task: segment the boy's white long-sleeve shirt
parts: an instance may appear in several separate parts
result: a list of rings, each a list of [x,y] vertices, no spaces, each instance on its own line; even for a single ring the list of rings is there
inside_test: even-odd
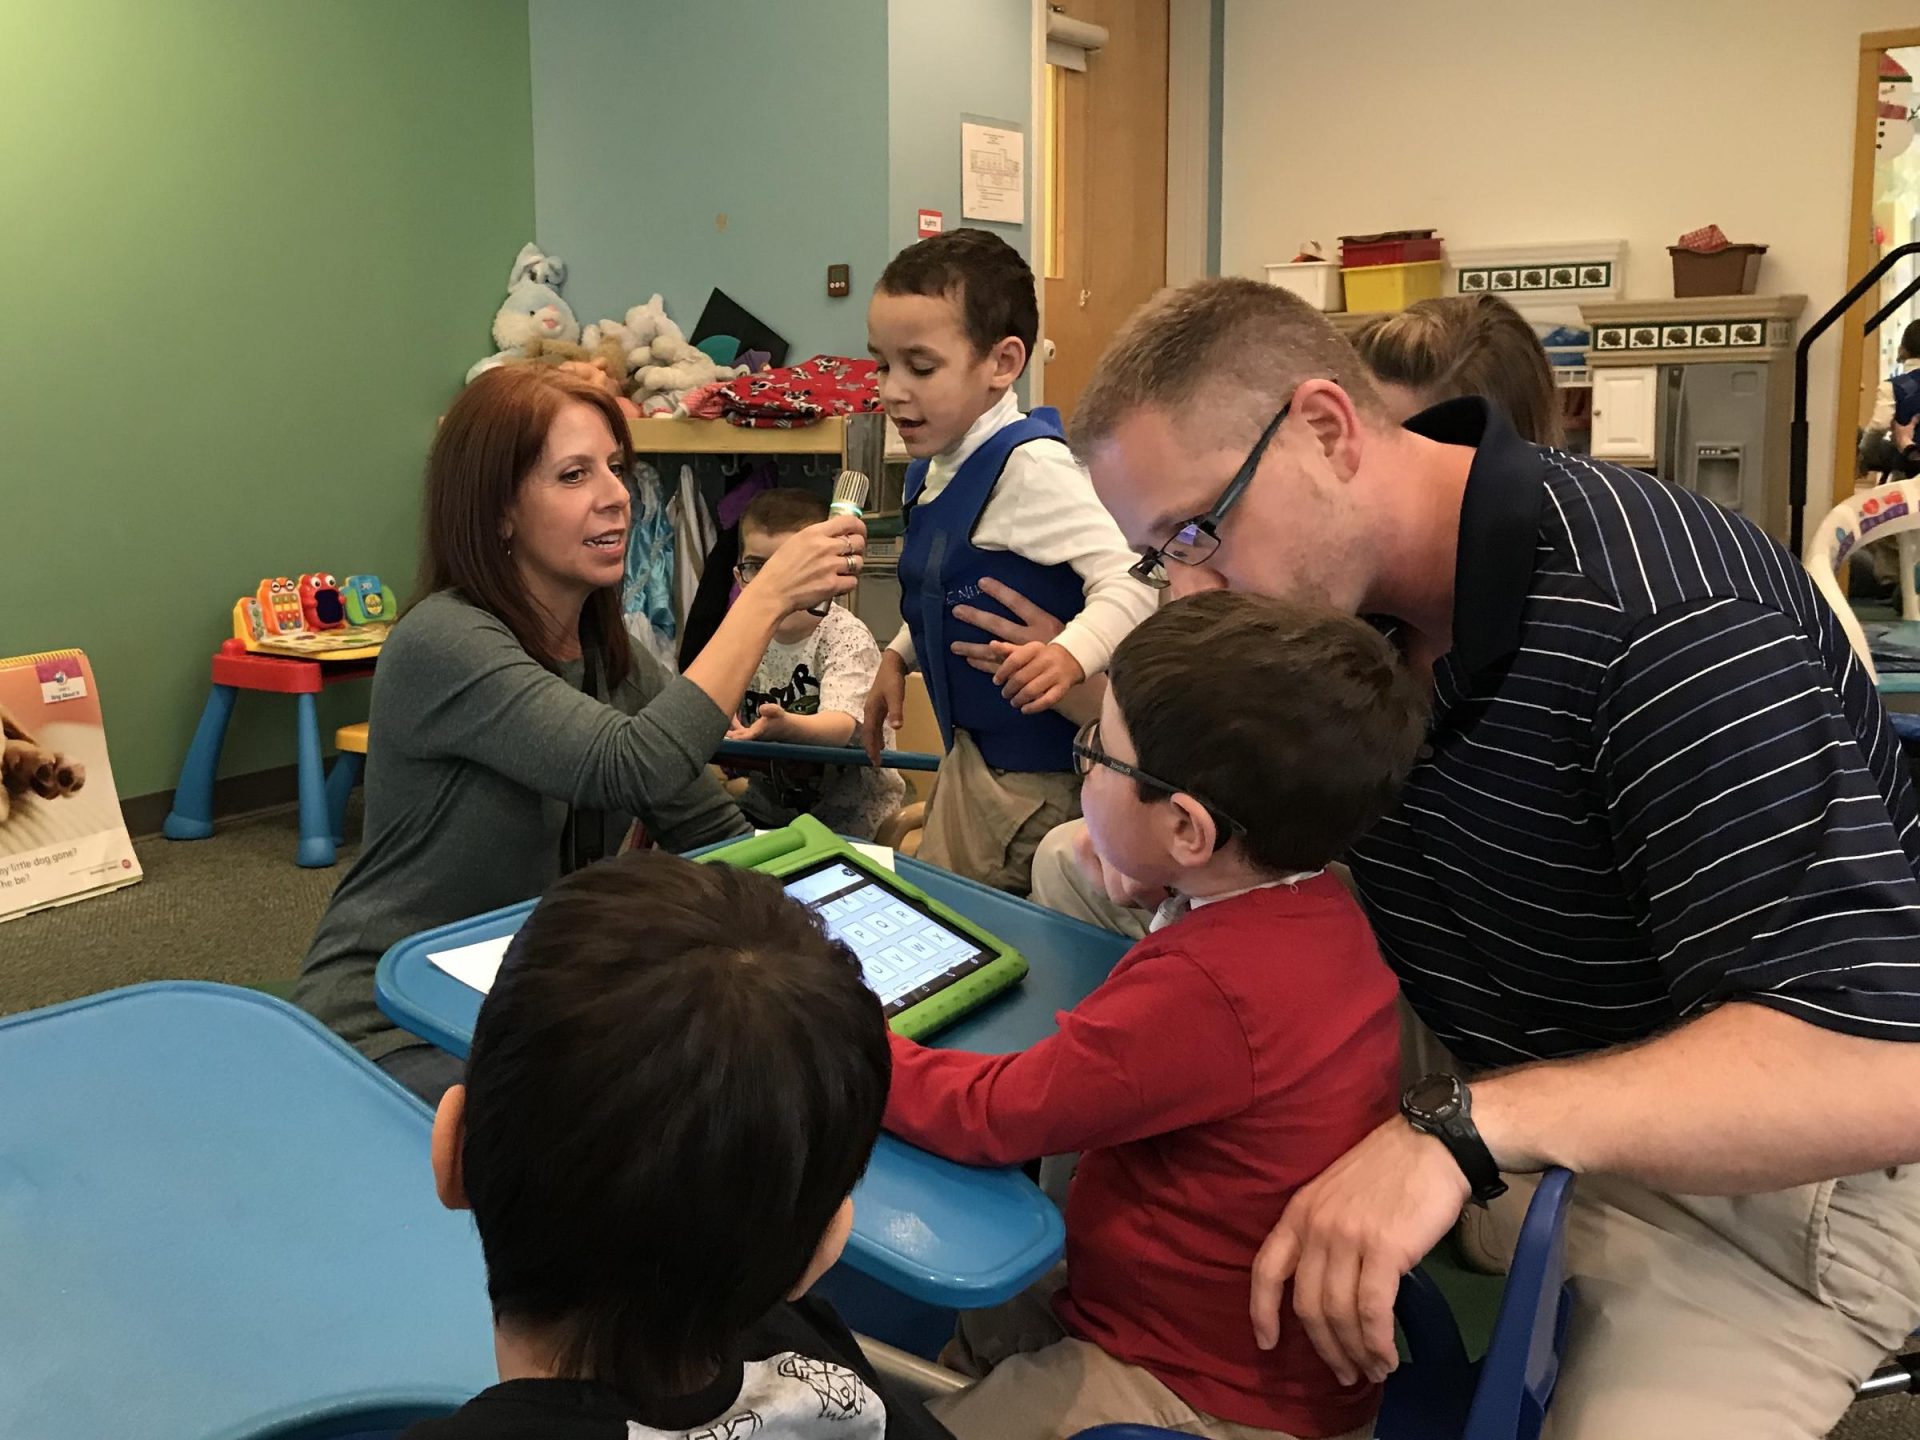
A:
[[[1009,551],[1040,565],[1069,564],[1083,582],[1084,606],[1055,639],[1090,677],[1104,670],[1121,640],[1157,608],[1159,593],[1128,575],[1137,557],[1092,489],[1090,480],[1063,442],[1042,438],[1017,447],[1011,454],[974,530],[973,544],[981,549]],[[931,459],[919,504],[937,499],[967,459],[994,433],[1024,417],[1011,390],[973,424],[957,446]],[[911,667],[917,663],[909,629],[904,623],[889,645]]]

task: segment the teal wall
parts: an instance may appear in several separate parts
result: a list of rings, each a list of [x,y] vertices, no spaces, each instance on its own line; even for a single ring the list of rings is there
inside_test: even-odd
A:
[[[1029,0],[888,0],[888,241],[891,254],[917,239],[916,216],[920,207],[941,210],[948,229],[978,223],[961,219],[960,126],[964,116],[1018,123],[1027,137],[1027,224],[1016,227],[985,224],[1030,258],[1038,219],[1033,189],[1035,128],[1031,95],[1032,9]]]
[[[583,323],[618,316],[656,290],[664,295],[669,313],[690,332],[711,289],[719,286],[790,341],[796,361],[816,352],[865,353],[865,296],[886,260],[888,17],[884,0],[739,0],[726,4],[648,0],[529,0],[538,242],[570,266],[564,293]],[[826,268],[837,261],[852,266],[852,295],[838,300],[826,296]]]
[[[488,321],[533,218],[526,0],[335,0],[304,4],[239,0],[0,0],[0,258],[9,317],[0,334],[6,560],[0,563],[0,655],[74,645],[87,649],[104,696],[116,779],[122,797],[170,788],[207,690],[209,655],[229,629],[231,603],[263,575],[376,570],[407,597],[415,564],[419,471],[436,420],[469,363],[487,350]],[[226,751],[228,774],[287,764],[293,759],[291,704],[254,697],[242,701]],[[364,686],[329,703],[328,722],[364,715]]]

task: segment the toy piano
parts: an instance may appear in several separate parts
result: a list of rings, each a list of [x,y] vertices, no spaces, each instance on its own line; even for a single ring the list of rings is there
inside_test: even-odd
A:
[[[375,575],[352,575],[343,582],[328,572],[312,572],[293,579],[277,577],[262,580],[253,594],[238,599],[233,610],[234,634],[250,652],[322,661],[345,661],[373,659],[386,639],[398,609],[392,591]]]

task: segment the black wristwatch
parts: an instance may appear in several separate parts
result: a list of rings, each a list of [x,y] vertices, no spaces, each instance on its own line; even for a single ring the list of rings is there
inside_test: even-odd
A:
[[[1400,1108],[1404,1118],[1416,1131],[1436,1138],[1444,1144],[1469,1181],[1472,1202],[1483,1207],[1508,1190],[1495,1161],[1471,1119],[1471,1099],[1467,1085],[1456,1076],[1439,1072],[1419,1079],[1403,1092]]]

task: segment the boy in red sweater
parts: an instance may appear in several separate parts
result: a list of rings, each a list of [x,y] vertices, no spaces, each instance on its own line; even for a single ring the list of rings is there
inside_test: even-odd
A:
[[[948,1358],[986,1379],[935,1409],[961,1440],[1065,1436],[1101,1422],[1144,1422],[1213,1437],[1370,1435],[1378,1387],[1340,1385],[1299,1328],[1285,1329],[1273,1350],[1257,1349],[1248,1314],[1251,1263],[1287,1198],[1395,1112],[1398,1090],[1397,988],[1358,905],[1326,867],[1387,808],[1425,736],[1425,697],[1386,639],[1353,617],[1217,590],[1171,603],[1135,630],[1114,654],[1102,717],[1075,741],[1090,841],[1112,866],[1176,895],[1101,987],[1059,1018],[1057,1033],[1021,1054],[990,1056],[923,1048],[896,1036],[887,1129],[957,1161],[996,1165],[1082,1150],[1068,1201],[1066,1269],[1000,1309],[965,1316]],[[1350,1276],[1300,1276],[1298,1284],[1356,1283]]]

